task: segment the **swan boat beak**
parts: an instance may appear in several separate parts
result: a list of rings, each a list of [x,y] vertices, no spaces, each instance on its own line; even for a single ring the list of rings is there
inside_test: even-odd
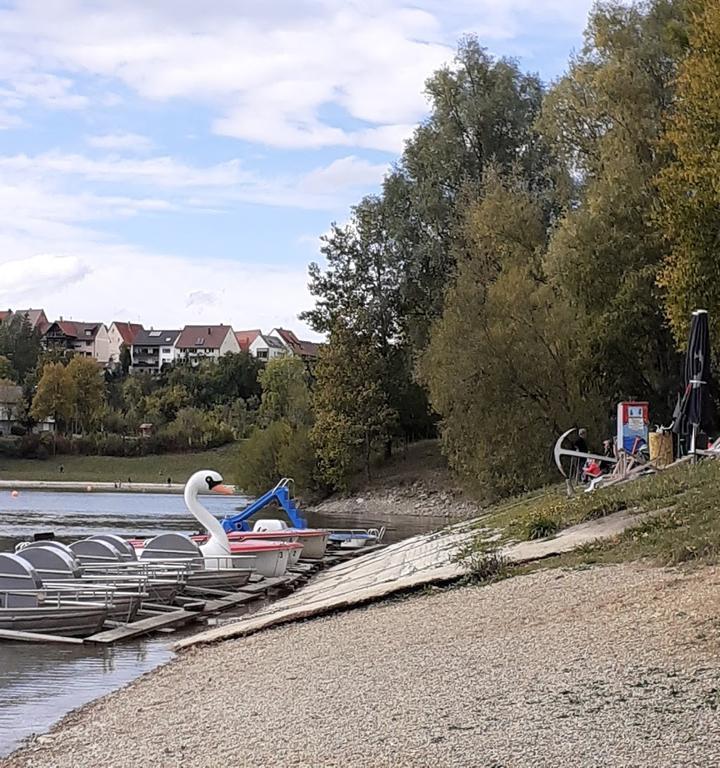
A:
[[[218,484],[211,489],[211,492],[220,494],[225,495],[232,495],[234,492],[234,488],[230,486],[223,484]]]

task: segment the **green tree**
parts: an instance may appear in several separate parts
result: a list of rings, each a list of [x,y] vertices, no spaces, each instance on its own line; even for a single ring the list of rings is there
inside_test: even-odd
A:
[[[318,332],[327,333],[339,323],[363,337],[373,348],[378,364],[376,368],[377,382],[394,411],[404,416],[395,423],[407,434],[417,429],[417,423],[430,422],[426,400],[412,382],[412,355],[401,337],[402,323],[400,296],[402,265],[392,238],[387,229],[387,207],[381,198],[367,196],[353,210],[350,223],[343,227],[333,226],[331,233],[324,240],[322,250],[326,263],[324,272],[316,263],[310,265],[310,291],[317,299],[315,308],[300,315]],[[390,454],[392,433],[388,430],[385,448],[386,457]]]
[[[691,312],[698,308],[708,309],[711,326],[710,336],[715,356],[720,358],[720,260],[718,256],[720,225],[720,150],[718,146],[718,125],[720,121],[720,3],[715,0],[698,0],[690,5],[693,12],[689,36],[690,50],[678,76],[677,97],[670,115],[664,147],[674,154],[674,161],[660,172],[658,182],[660,197],[657,218],[671,248],[659,280],[666,294],[667,311],[677,344],[685,344]]]
[[[259,417],[262,423],[267,424],[274,421],[283,421],[293,429],[310,426],[312,422],[312,407],[306,367],[300,359],[293,357],[283,357],[270,360],[260,375],[260,382],[262,386],[262,395],[259,413]]]
[[[125,344],[121,344],[120,351],[119,361],[121,370],[124,375],[128,374],[132,361],[131,352],[130,348]]]
[[[0,354],[0,380],[6,380],[14,383],[17,374],[10,361],[6,356]]]
[[[631,397],[649,398],[655,419],[667,418],[673,403],[678,363],[664,316],[656,279],[667,250],[651,216],[656,194],[652,179],[668,159],[666,152],[658,151],[664,113],[672,101],[676,68],[685,46],[683,3],[676,0],[655,0],[645,3],[604,2],[591,13],[582,51],[571,62],[569,71],[547,94],[539,126],[549,144],[578,181],[576,195],[555,226],[545,261],[545,273],[584,320],[582,338],[586,341],[583,366],[610,403]]]
[[[28,375],[33,372],[39,360],[41,349],[39,332],[33,328],[25,316],[13,315],[9,322],[0,323],[0,356],[5,356],[10,362],[15,372],[13,379],[23,383]]]
[[[47,363],[43,370],[32,402],[31,413],[32,418],[39,422],[50,417],[54,419],[56,431],[63,432],[73,415],[74,406],[76,397],[75,382],[64,365],[58,363]]]
[[[73,416],[76,427],[84,434],[90,433],[96,424],[100,420],[105,402],[105,388],[102,373],[93,359],[77,355],[71,359],[66,368],[66,374],[72,382],[73,400]]]
[[[382,361],[371,338],[338,324],[331,332],[328,344],[323,347],[316,369],[316,379],[314,395],[315,423],[311,432],[311,439],[317,451],[320,477],[331,486],[340,489],[347,488],[353,474],[362,468],[370,478],[373,456],[381,446],[385,446],[398,415],[391,407],[381,383]]]
[[[544,278],[542,263],[547,237],[547,219],[542,203],[523,178],[503,178],[499,172],[489,172],[479,201],[467,210],[463,227],[467,254],[458,266],[457,280],[447,294],[443,316],[434,324],[429,346],[420,363],[420,375],[430,391],[432,405],[440,414],[443,446],[451,466],[474,491],[487,494],[517,492],[547,480],[550,468],[548,447],[562,430],[579,422],[598,431],[605,412],[581,366],[582,319]]]
[[[515,61],[503,58],[495,61],[473,36],[460,41],[454,63],[436,72],[427,82],[426,90],[430,103],[430,115],[410,139],[396,168],[385,181],[383,196],[386,211],[386,225],[401,265],[400,295],[402,302],[403,334],[415,350],[422,350],[427,343],[430,324],[442,311],[445,289],[454,272],[456,254],[456,227],[461,220],[463,203],[476,197],[487,166],[493,163],[504,171],[515,168],[537,184],[547,185],[547,153],[534,128],[543,97],[543,86],[536,75],[522,73]]]

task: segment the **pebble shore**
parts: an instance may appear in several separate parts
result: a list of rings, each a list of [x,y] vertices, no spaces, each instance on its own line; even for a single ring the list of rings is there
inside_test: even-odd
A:
[[[193,650],[124,689],[69,715],[50,733],[0,762],[0,768],[166,768],[271,767],[516,768],[706,767],[720,765],[720,568],[677,573],[634,564],[572,571],[545,571],[491,585],[430,592],[332,616],[269,630],[253,636]]]

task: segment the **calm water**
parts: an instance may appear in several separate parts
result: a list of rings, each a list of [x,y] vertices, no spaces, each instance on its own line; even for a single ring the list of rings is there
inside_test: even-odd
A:
[[[0,642],[0,756],[8,753],[30,734],[44,732],[57,720],[71,710],[120,687],[171,658],[168,639],[148,639],[107,649],[81,646],[49,646]],[[14,499],[9,491],[0,490],[0,551],[11,551],[17,542],[30,538],[35,532],[52,531],[60,541],[71,542],[95,533],[114,533],[128,537],[152,535],[170,530],[194,532],[198,526],[185,508],[182,495],[129,493],[67,493],[23,491]],[[386,540],[392,542],[437,526],[436,522],[414,518],[394,519],[392,523],[364,518],[325,518],[309,515],[309,524],[318,527],[371,527],[388,526]],[[218,517],[233,513],[249,501],[241,496],[225,497],[205,495],[202,503]]]

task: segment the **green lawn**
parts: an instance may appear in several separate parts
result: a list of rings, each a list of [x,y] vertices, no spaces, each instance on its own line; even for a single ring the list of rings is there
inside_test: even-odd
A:
[[[201,469],[213,469],[219,471],[230,484],[234,482],[237,451],[237,445],[233,444],[216,449],[193,453],[153,455],[129,458],[96,456],[60,456],[46,460],[0,458],[0,478],[6,480],[48,480],[125,482],[130,478],[135,482],[165,482],[169,476],[174,483],[183,482],[194,472]],[[63,473],[58,470],[61,464],[64,469]]]

